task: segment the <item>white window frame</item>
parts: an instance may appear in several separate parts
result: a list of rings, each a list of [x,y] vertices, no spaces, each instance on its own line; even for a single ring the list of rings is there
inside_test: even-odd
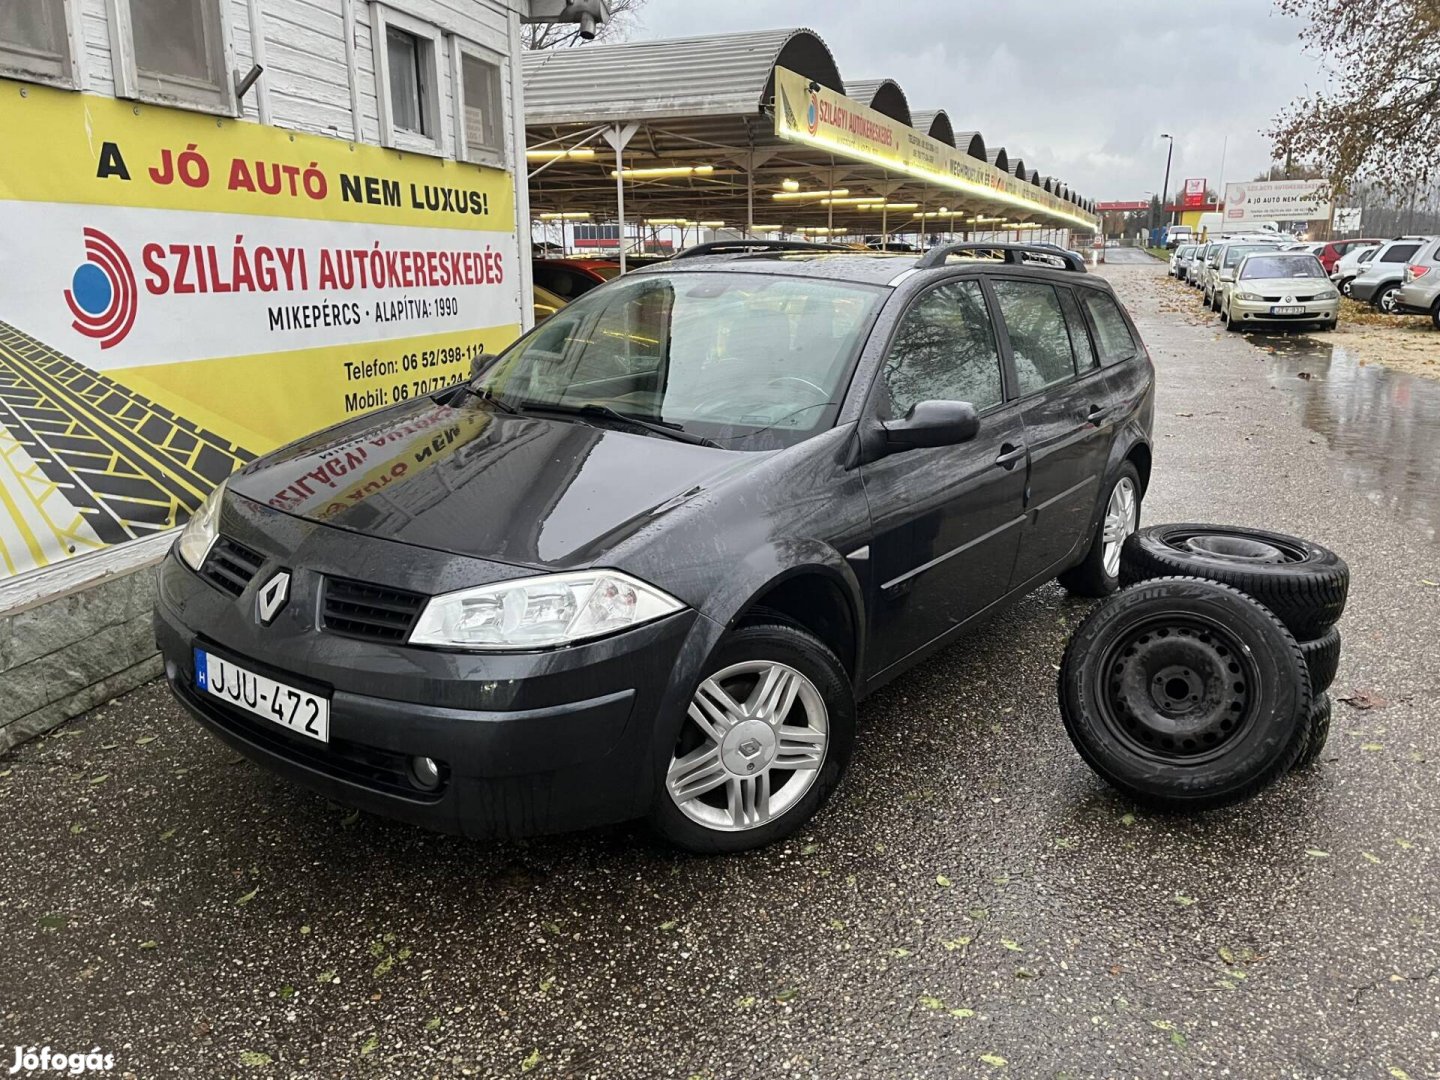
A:
[[[76,90],[83,89],[81,22],[80,0],[62,0],[60,8],[65,25],[66,50],[60,55],[67,70],[58,72],[42,71],[26,66],[26,62],[17,52],[7,48],[0,41],[0,77]]]
[[[505,93],[507,78],[507,59],[502,53],[457,36],[451,36],[451,82],[454,92],[456,161],[505,169],[507,163],[506,146],[507,124]],[[463,71],[463,60],[466,54],[494,68],[495,105],[501,110],[496,126],[500,144],[496,147],[476,147],[472,156],[468,141],[465,119],[465,89]]]
[[[191,0],[196,3],[212,4],[216,13],[221,55],[218,89],[191,85],[182,80],[165,80],[166,89],[158,93],[142,84],[135,53],[131,0],[107,0],[114,61],[116,95],[120,97],[216,115],[239,116],[234,81],[235,57],[229,0]]]
[[[440,81],[451,65],[440,62],[448,53],[445,42],[446,35],[441,27],[412,17],[380,3],[373,3],[371,10],[372,39],[381,145],[389,148],[437,156],[446,156],[444,102],[447,95]],[[393,123],[388,48],[388,32],[391,27],[407,32],[430,46],[427,51],[431,69],[427,100],[423,103],[433,117],[433,137],[396,128]]]

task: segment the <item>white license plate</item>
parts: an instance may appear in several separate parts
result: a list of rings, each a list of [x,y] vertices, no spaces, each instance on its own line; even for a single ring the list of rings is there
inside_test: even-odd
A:
[[[1304,306],[1272,306],[1271,313],[1277,315],[1296,315],[1303,314],[1305,310]]]
[[[329,742],[329,699],[278,682],[197,648],[194,652],[196,685],[199,690],[221,699],[234,706],[270,720],[290,730],[322,742]]]

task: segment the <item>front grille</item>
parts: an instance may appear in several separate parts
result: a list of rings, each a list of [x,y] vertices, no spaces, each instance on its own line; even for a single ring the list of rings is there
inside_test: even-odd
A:
[[[325,582],[322,609],[322,622],[324,630],[353,637],[378,641],[397,642],[406,640],[425,604],[427,597],[410,592],[347,579],[330,577]]]
[[[204,578],[232,596],[239,597],[257,574],[265,561],[264,556],[237,542],[223,536],[216,539],[202,567],[201,573]]]
[[[1312,301],[1317,298],[1312,295],[1300,295],[1292,298],[1292,302],[1297,303],[1304,303]],[[1263,301],[1276,304],[1280,304],[1286,300],[1281,296],[1261,296]]]

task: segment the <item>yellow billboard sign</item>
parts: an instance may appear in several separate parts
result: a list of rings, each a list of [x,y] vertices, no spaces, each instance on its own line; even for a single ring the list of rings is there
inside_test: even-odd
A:
[[[779,138],[878,166],[896,173],[981,200],[1009,214],[1041,215],[1051,224],[1092,231],[1097,227],[1097,218],[1071,203],[906,125],[788,69],[775,68],[775,132]]]
[[[0,80],[0,364],[0,577],[180,524],[216,482],[258,453],[361,412],[432,393],[462,377],[474,356],[503,347],[519,333],[521,295],[513,176],[504,171],[209,116]]]

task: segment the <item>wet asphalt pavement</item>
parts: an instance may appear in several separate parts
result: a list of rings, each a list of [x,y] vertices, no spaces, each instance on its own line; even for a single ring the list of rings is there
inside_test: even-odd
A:
[[[240,760],[183,716],[161,685],[148,687],[0,760],[0,1037],[7,1071],[17,1044],[114,1053],[117,1076],[748,1078],[1133,1077],[1440,1077],[1440,733],[1440,585],[1435,430],[1400,437],[1402,401],[1437,389],[1373,370],[1356,372],[1299,338],[1249,341],[1176,313],[1181,296],[1156,263],[1104,267],[1133,310],[1160,369],[1154,476],[1146,520],[1220,520],[1298,531],[1338,548],[1355,571],[1337,691],[1373,708],[1337,704],[1334,735],[1318,769],[1289,777],[1249,804],[1186,819],[1139,811],[1093,777],[1066,741],[1055,706],[1054,677],[1065,637],[1089,607],[1049,586],[865,704],[852,772],[827,810],[794,842],[742,857],[700,859],[665,852],[632,827],[520,844],[486,845],[435,836],[335,807]]]

